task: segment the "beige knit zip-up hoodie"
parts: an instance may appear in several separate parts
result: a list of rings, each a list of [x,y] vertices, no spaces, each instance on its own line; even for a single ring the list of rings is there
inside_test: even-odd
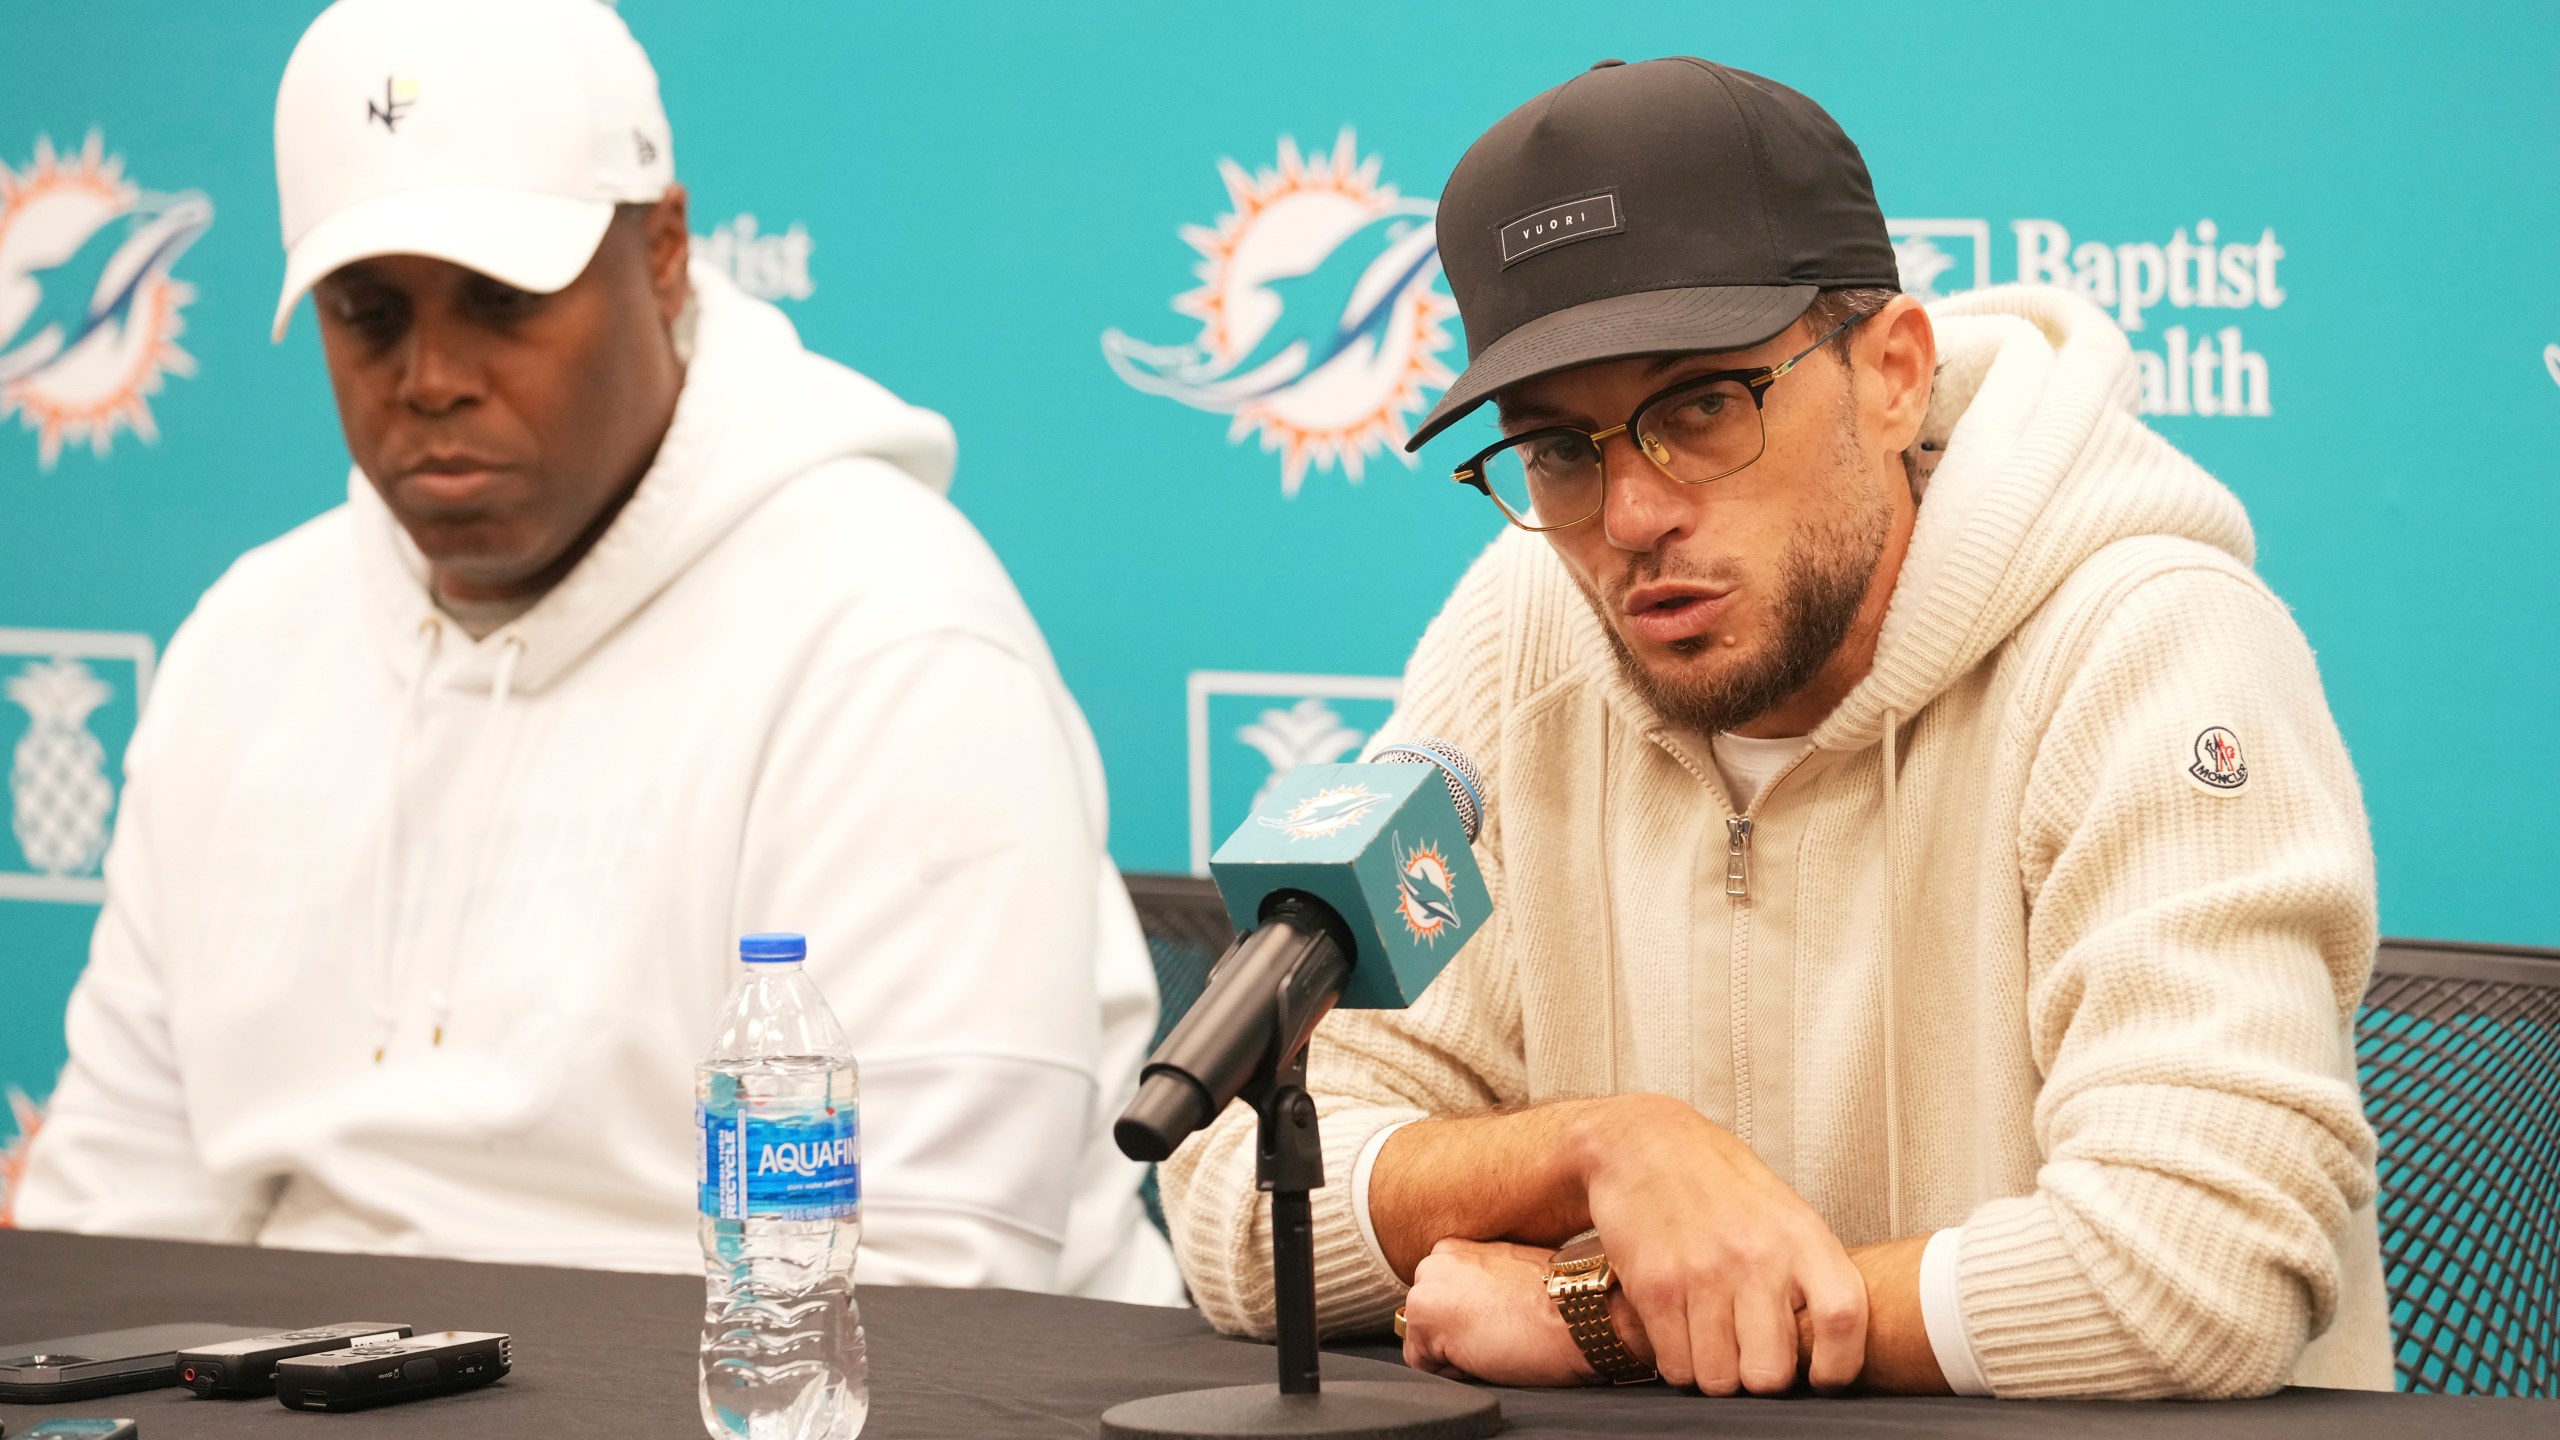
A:
[[[1491,801],[1479,848],[1498,914],[1409,1012],[1336,1012],[1321,1027],[1310,1058],[1331,1184],[1316,1193],[1319,1313],[1330,1333],[1379,1329],[1405,1288],[1359,1235],[1348,1192],[1355,1157],[1381,1126],[1421,1116],[1642,1090],[1680,1097],[1743,1139],[1853,1247],[1962,1224],[1961,1311],[1987,1381],[2000,1396],[2237,1396],[2295,1383],[2389,1387],[2387,1316],[2373,1226],[2374,1148],[2354,1079],[2350,1024],[2375,944],[2374,878],[2359,790],[2302,634],[2250,567],[2253,539],[2237,499],[2135,419],[2129,345],[2101,312],[2062,291],[2008,287],[1934,305],[1943,365],[1923,440],[1942,444],[1870,674],[1813,733],[1810,750],[1736,817],[1701,736],[1671,730],[1626,683],[1587,605],[1543,539],[1509,531],[1478,560],[1423,638],[1386,736],[1447,736],[1484,767]],[[1269,1334],[1268,1204],[1255,1193],[1252,1114],[1238,1105],[1164,1166],[1166,1209],[1196,1299],[1224,1330]]]

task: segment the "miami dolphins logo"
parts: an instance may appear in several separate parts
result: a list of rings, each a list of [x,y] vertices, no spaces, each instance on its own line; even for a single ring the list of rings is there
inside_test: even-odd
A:
[[[1279,816],[1257,816],[1259,824],[1284,831],[1292,841],[1333,836],[1350,829],[1367,817],[1386,797],[1361,785],[1327,787],[1300,800]]]
[[[1258,434],[1263,451],[1281,453],[1283,494],[1295,496],[1309,467],[1343,470],[1355,483],[1381,448],[1411,466],[1401,449],[1414,415],[1454,377],[1439,357],[1452,345],[1445,326],[1458,312],[1439,287],[1433,201],[1409,199],[1379,181],[1380,160],[1360,157],[1352,130],[1345,128],[1329,155],[1302,156],[1293,139],[1280,140],[1277,167],[1251,173],[1230,158],[1218,165],[1233,208],[1210,227],[1186,226],[1180,234],[1202,257],[1193,269],[1202,284],[1172,301],[1174,310],[1201,322],[1195,340],[1174,346],[1150,345],[1113,328],[1101,337],[1106,361],[1128,385],[1230,417],[1230,443]]]
[[[194,289],[171,275],[173,265],[212,223],[213,206],[203,194],[151,195],[123,178],[121,160],[106,155],[94,131],[76,156],[58,155],[47,137],[37,139],[32,164],[22,173],[0,163],[0,421],[15,413],[37,435],[40,466],[51,470],[65,444],[85,442],[103,459],[117,433],[130,429],[148,442],[158,438],[149,403],[166,374],[193,375],[195,362],[176,342]]]
[[[1454,902],[1454,881],[1447,858],[1434,843],[1424,842],[1409,850],[1401,846],[1400,835],[1391,837],[1391,848],[1398,865],[1399,914],[1412,938],[1430,944],[1460,925]]]

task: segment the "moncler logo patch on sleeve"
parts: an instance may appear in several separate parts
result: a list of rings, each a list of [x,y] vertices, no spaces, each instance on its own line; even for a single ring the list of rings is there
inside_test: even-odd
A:
[[[2194,743],[2194,759],[2187,772],[2191,780],[2206,793],[2221,796],[2235,795],[2248,783],[2249,773],[2237,735],[2227,727],[2213,726],[2201,731]]]

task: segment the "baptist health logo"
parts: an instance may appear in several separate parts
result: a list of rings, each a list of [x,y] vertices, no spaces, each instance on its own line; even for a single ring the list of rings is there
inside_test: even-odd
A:
[[[752,212],[744,212],[715,226],[709,234],[691,236],[690,254],[722,271],[746,293],[770,301],[810,299],[816,292],[808,264],[815,245],[804,223],[795,221],[781,231],[760,232],[760,223]]]
[[[1186,702],[1188,741],[1191,869],[1205,877],[1214,840],[1256,816],[1280,780],[1298,766],[1353,759],[1390,712],[1401,688],[1395,677],[1218,671],[1197,671],[1188,676]],[[1264,821],[1284,830],[1288,822]]]
[[[1359,157],[1353,130],[1345,128],[1330,153],[1304,157],[1290,137],[1280,139],[1276,166],[1251,173],[1231,158],[1217,164],[1232,207],[1210,227],[1184,226],[1179,235],[1201,256],[1193,272],[1202,283],[1172,300],[1172,309],[1201,323],[1190,342],[1158,346],[1110,329],[1100,339],[1106,361],[1128,385],[1199,409],[1231,416],[1229,443],[1258,435],[1263,451],[1280,453],[1283,495],[1295,496],[1309,468],[1339,469],[1358,482],[1369,458],[1384,449],[1410,467],[1416,462],[1401,451],[1413,417],[1454,377],[1441,358],[1453,343],[1445,325],[1457,315],[1455,303],[1438,288],[1439,260],[1433,223],[1437,201],[1406,198],[1380,180],[1380,159]]]
[[[66,444],[85,442],[104,459],[117,432],[130,429],[148,443],[158,437],[149,402],[167,374],[193,375],[195,362],[176,342],[194,289],[173,277],[173,266],[213,222],[213,206],[202,193],[153,194],[125,179],[120,159],[106,155],[94,130],[76,156],[59,155],[48,138],[38,137],[31,164],[21,172],[0,163],[0,421],[13,414],[38,435],[39,464],[50,471]]]
[[[2272,414],[2271,377],[2266,357],[2249,349],[2236,313],[2227,324],[2220,313],[2279,309],[2288,298],[2279,269],[2286,252],[2272,227],[2252,239],[2224,235],[2213,219],[2178,228],[2165,242],[2075,241],[2065,226],[2049,219],[2015,219],[2009,227],[2014,243],[2014,281],[2063,286],[2110,310],[2131,339],[2142,386],[2138,409],[2146,415],[2263,417]],[[1988,222],[1978,219],[1888,220],[1903,289],[1924,302],[1992,283],[1992,236]],[[2157,348],[2146,343],[2160,307],[2176,312],[2176,322],[2157,330]]]
[[[152,683],[155,655],[148,635],[0,628],[0,731],[0,738],[17,728],[8,771],[10,833],[16,854],[0,846],[0,899],[99,904],[106,895],[101,870],[118,795],[108,745],[98,732],[103,727],[127,739]]]

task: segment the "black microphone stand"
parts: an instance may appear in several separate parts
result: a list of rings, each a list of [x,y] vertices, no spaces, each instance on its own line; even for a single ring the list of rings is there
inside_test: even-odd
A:
[[[1326,1437],[1330,1440],[1481,1440],[1504,1428],[1498,1402],[1492,1394],[1436,1377],[1338,1381],[1328,1388],[1321,1379],[1315,1297],[1315,1255],[1310,1192],[1326,1184],[1316,1102],[1306,1090],[1307,1040],[1340,987],[1275,986],[1272,1008],[1276,1048],[1289,1052],[1255,1074],[1239,1094],[1258,1114],[1257,1186],[1271,1196],[1273,1269],[1277,1318],[1278,1385],[1222,1387],[1152,1397],[1117,1405],[1102,1416],[1103,1440],[1210,1440],[1215,1437]]]
[[[1302,1047],[1285,1068],[1245,1097],[1258,1111],[1257,1189],[1270,1195],[1280,1393],[1287,1395],[1321,1394],[1316,1316],[1311,1191],[1324,1185],[1323,1160],[1316,1104],[1305,1089],[1306,1053]]]

